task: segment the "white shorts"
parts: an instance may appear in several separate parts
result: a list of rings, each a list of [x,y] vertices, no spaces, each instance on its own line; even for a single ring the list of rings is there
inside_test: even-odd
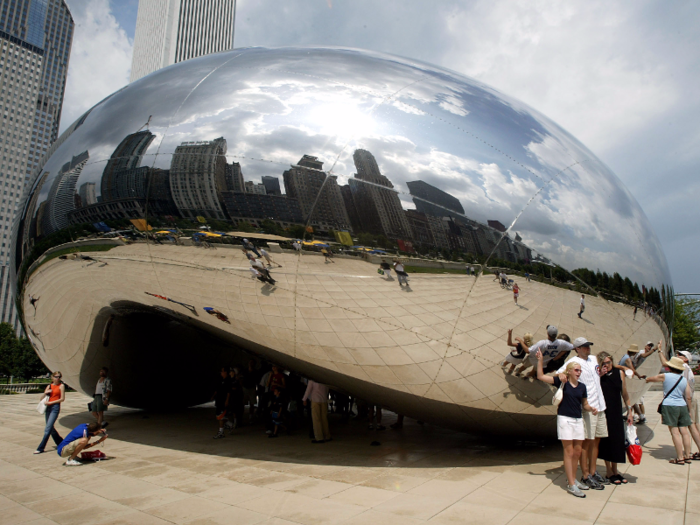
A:
[[[516,365],[522,363],[527,355],[526,355],[522,357],[515,357],[510,353],[506,355],[505,361],[511,364]]]
[[[594,415],[590,412],[584,410],[583,415],[583,419],[585,430],[585,439],[592,439],[608,437],[607,419],[606,418],[605,411],[601,411]]]
[[[559,415],[557,417],[557,434],[559,440],[584,440],[585,436],[583,419],[579,418],[575,418]]]
[[[518,298],[519,297],[519,293],[514,293],[514,298]]]

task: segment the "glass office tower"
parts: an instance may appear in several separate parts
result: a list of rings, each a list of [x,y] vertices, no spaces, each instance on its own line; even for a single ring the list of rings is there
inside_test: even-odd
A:
[[[68,66],[75,24],[64,0],[0,0],[0,107],[3,116],[0,126],[0,144],[2,156],[0,163],[0,185],[2,189],[0,210],[0,321],[15,323],[16,316],[9,285],[9,250],[12,225],[16,208],[25,185],[36,172],[41,159],[58,136]]]

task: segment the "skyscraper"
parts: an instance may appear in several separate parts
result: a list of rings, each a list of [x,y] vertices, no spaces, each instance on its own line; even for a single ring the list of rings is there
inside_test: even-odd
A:
[[[406,182],[410,192],[413,197],[413,201],[416,206],[416,210],[426,214],[440,217],[449,216],[451,211],[464,215],[464,210],[458,199],[451,195],[421,180]]]
[[[357,172],[354,179],[350,179],[349,183],[352,191],[354,201],[364,230],[371,233],[381,233],[390,238],[410,239],[411,229],[403,209],[397,192],[393,190],[393,185],[387,177],[381,174],[377,163],[374,157],[369,151],[359,149],[354,152],[353,157]]]
[[[0,130],[0,142],[4,150],[0,165],[0,184],[6,188],[0,207],[0,229],[4,232],[0,244],[0,321],[14,323],[16,317],[9,286],[9,236],[16,208],[24,186],[38,166],[40,160],[58,136],[66,78],[74,28],[72,16],[64,0],[0,0],[0,107],[4,113]]]
[[[234,162],[231,164],[226,164],[225,177],[226,190],[241,193],[245,193],[245,182],[242,173],[240,163]]]
[[[279,181],[279,177],[266,176],[262,176],[262,183],[265,187],[266,191],[266,194],[271,195],[281,195],[281,190]]]
[[[49,204],[43,219],[44,223],[43,228],[44,235],[48,235],[69,226],[69,221],[68,214],[77,208],[75,200],[76,192],[76,185],[80,175],[85,165],[89,159],[89,153],[86,151],[73,157],[71,161],[65,164],[59,171],[52,183],[47,200]]]
[[[227,144],[225,139],[221,137],[212,141],[194,142],[185,142],[176,148],[171,161],[170,178],[170,187],[173,200],[183,217],[192,218],[199,216],[215,219],[227,219],[222,203],[221,192],[226,190],[226,158]]]
[[[134,41],[131,77],[132,82],[157,70],[179,62],[200,56],[231,49],[233,44],[234,16],[234,8],[235,0],[140,0],[138,10]]]
[[[110,159],[107,163],[103,172],[100,191],[103,202],[135,196],[126,190],[125,181],[130,178],[122,172],[138,169],[145,153],[156,136],[149,131],[145,130],[128,135],[124,138],[112,154]],[[146,179],[144,174],[138,175],[134,173],[131,177],[132,180],[139,178]],[[119,179],[122,179],[122,188],[119,187]]]

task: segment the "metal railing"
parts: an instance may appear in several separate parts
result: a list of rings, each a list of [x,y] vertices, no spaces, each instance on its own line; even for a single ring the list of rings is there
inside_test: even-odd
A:
[[[16,383],[12,384],[0,384],[0,394],[17,393],[26,393],[29,391],[38,391],[39,393],[45,389],[48,383]]]

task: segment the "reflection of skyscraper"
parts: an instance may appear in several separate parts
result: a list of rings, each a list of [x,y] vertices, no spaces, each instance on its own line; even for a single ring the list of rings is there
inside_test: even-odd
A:
[[[350,186],[353,191],[353,197],[364,230],[369,232],[382,233],[391,238],[409,239],[411,231],[398,195],[393,189],[393,185],[387,177],[381,174],[375,158],[369,151],[359,149],[354,152],[353,157],[357,172],[355,176],[357,182],[362,181],[364,182]]]
[[[172,64],[200,56],[231,49],[233,44],[233,16],[235,0],[139,0],[131,73],[131,82],[152,72]]]
[[[431,247],[435,244],[430,227],[430,223],[425,213],[414,210],[405,210],[406,216],[412,231],[412,237],[415,243],[424,246]]]
[[[79,193],[82,206],[88,206],[97,203],[96,190],[96,183],[85,183],[80,186],[78,194]]]
[[[131,134],[124,138],[112,154],[104,169],[101,181],[101,188],[100,190],[103,202],[124,198],[125,187],[118,188],[117,174],[122,171],[138,168],[141,164],[142,159],[148,148],[156,136],[149,131],[145,130]],[[126,181],[123,176],[122,182]],[[133,178],[138,176],[132,175]]]
[[[267,194],[266,187],[262,184],[257,184],[251,181],[245,181],[245,192],[251,194],[258,194],[263,195]]]
[[[245,193],[245,185],[240,164],[235,162],[234,163],[226,165],[225,180],[226,186],[226,190],[241,193]]]
[[[226,140],[222,137],[212,141],[196,142],[185,142],[176,148],[172,158],[170,173],[170,182],[171,194],[180,213],[185,217],[194,218],[201,216],[217,219],[227,219],[221,201],[220,193],[226,190],[226,160],[225,156],[227,149]]]
[[[75,191],[77,182],[81,172],[90,157],[87,151],[74,157],[60,169],[53,181],[47,198],[48,206],[43,219],[43,233],[47,235],[69,226],[69,221],[68,214],[75,210]]]
[[[362,226],[352,193],[352,190],[349,184],[340,187],[340,190],[352,229],[356,232],[362,231]]]
[[[262,183],[265,187],[266,191],[266,194],[271,195],[281,195],[281,190],[279,181],[279,177],[266,176],[262,176]]]
[[[417,210],[426,214],[441,217],[450,215],[449,211],[453,211],[463,215],[465,211],[458,199],[451,195],[421,180],[406,182],[412,196]]]
[[[296,199],[288,198],[284,196],[229,192],[222,192],[223,200],[228,214],[234,221],[238,219],[273,220],[285,227],[297,224],[303,223],[302,214]]]
[[[323,169],[323,162],[312,156],[304,155],[297,165],[282,173],[287,197],[297,200],[305,221],[311,216],[311,223],[323,229],[350,229],[350,223],[337,182],[337,176],[327,176]]]
[[[500,221],[496,220],[488,220],[488,226],[498,231],[503,233],[506,232],[506,228]]]

